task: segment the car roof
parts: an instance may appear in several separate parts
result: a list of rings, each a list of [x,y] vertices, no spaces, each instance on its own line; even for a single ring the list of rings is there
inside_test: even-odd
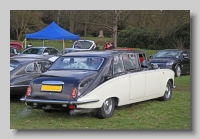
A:
[[[161,49],[163,50],[159,50],[162,51],[182,51],[186,49]],[[187,49],[186,51],[188,51]]]
[[[16,58],[10,58],[10,61],[14,61],[20,63],[29,63],[33,61],[41,61],[42,60],[43,61],[47,59],[40,58],[33,58],[29,57],[31,58],[23,57],[18,57]],[[47,60],[47,61],[48,61],[49,60]]]
[[[134,50],[130,51],[132,50],[119,50],[115,49],[117,50],[105,50],[91,51],[81,51],[74,53],[70,53],[62,55],[63,57],[68,56],[93,56],[104,57],[108,57],[118,53],[122,53],[126,52],[131,53],[142,53],[144,52]]]
[[[74,42],[80,41],[83,41],[94,42],[93,40],[78,40]]]
[[[53,48],[57,49],[55,47],[49,46],[35,46],[31,47],[28,49],[33,48]]]

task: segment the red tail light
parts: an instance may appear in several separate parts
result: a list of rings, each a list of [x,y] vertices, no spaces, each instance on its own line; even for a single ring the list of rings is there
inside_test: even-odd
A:
[[[69,109],[75,109],[75,105],[69,105]]]
[[[71,98],[74,99],[75,98],[77,93],[77,89],[75,88],[74,87],[72,91]]]
[[[24,96],[28,97],[31,93],[31,86],[28,86],[26,93],[26,95]]]

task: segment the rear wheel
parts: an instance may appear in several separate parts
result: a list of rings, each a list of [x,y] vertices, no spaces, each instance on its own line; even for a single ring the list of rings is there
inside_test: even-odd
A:
[[[159,99],[166,101],[171,100],[172,94],[172,84],[169,80],[166,85],[165,91],[164,95]]]
[[[108,118],[112,117],[113,114],[115,109],[115,99],[113,98],[109,98],[107,99],[103,102],[103,103],[101,108],[99,109],[98,110],[98,117],[104,119],[104,118]]]

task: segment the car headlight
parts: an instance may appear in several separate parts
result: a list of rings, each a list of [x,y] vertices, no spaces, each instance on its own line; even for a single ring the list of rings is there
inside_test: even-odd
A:
[[[168,62],[167,61],[166,66],[170,66],[173,65],[173,62]]]

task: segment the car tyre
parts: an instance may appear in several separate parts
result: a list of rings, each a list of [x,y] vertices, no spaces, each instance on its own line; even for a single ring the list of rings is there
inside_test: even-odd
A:
[[[159,99],[165,101],[171,100],[172,94],[172,84],[169,80],[166,85],[165,91],[164,95]]]
[[[181,76],[181,67],[178,65],[177,64],[175,71],[175,76],[177,77]]]
[[[101,108],[99,109],[98,110],[97,116],[102,119],[108,118],[112,117],[113,114],[115,109],[115,99],[113,98],[110,98],[106,99],[103,103]]]

